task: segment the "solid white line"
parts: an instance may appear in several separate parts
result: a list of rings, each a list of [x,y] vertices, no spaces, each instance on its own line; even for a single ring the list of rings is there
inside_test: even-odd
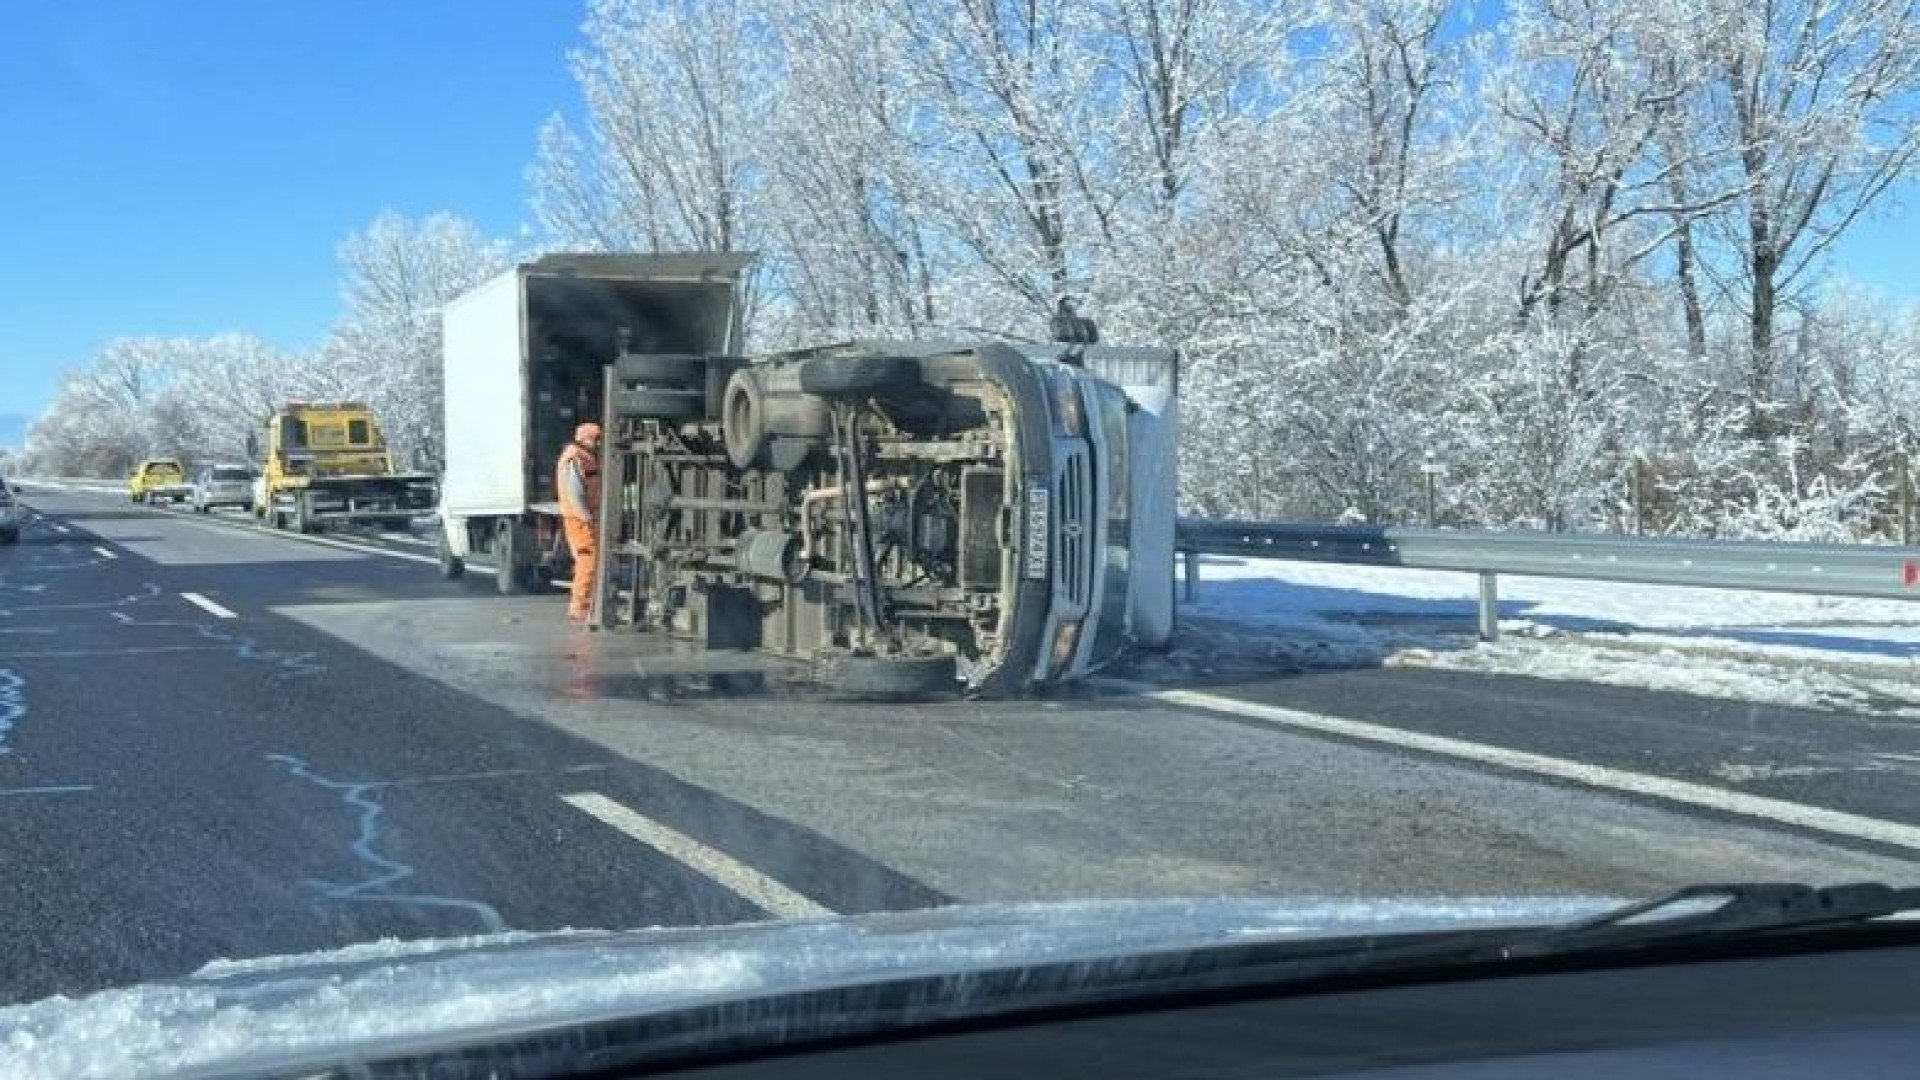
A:
[[[1242,717],[1274,725],[1404,748],[1503,768],[1596,788],[1643,796],[1842,836],[1920,850],[1920,827],[1756,795],[1586,763],[1270,705],[1255,703],[1189,690],[1165,689],[1123,680],[1100,679],[1101,684],[1173,705]]]
[[[183,592],[179,595],[189,602],[217,617],[225,619],[233,619],[238,617],[236,613],[200,594],[195,592]]]
[[[438,561],[436,557],[396,551],[372,545],[355,543],[334,538],[295,534],[286,534],[284,539],[314,544],[432,565],[437,565]],[[266,535],[277,535],[271,532]]]
[[[112,551],[102,546],[96,546],[92,549],[95,553],[106,559],[117,559],[118,556]]]
[[[437,556],[422,555],[327,537],[285,532],[250,523],[220,518],[211,519],[179,511],[164,511],[189,523],[211,527],[228,529],[258,537],[266,537],[313,544],[429,565],[439,565]],[[488,573],[495,572],[491,564],[468,559],[467,569]],[[428,541],[418,541],[424,547]]]
[[[836,913],[766,875],[730,857],[594,791],[562,795],[562,800],[723,886],[779,919],[829,918]]]

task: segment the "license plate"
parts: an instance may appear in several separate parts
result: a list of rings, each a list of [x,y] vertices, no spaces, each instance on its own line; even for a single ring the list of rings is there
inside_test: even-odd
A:
[[[1050,497],[1048,481],[1043,477],[1028,477],[1026,492],[1024,574],[1028,579],[1043,580],[1047,577],[1050,542]]]

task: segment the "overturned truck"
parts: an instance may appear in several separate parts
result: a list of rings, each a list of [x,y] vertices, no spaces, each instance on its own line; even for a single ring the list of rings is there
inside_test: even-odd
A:
[[[472,552],[490,553],[509,592],[565,571],[551,471],[574,422],[602,421],[601,572],[592,615],[596,627],[637,627],[697,640],[712,648],[751,648],[813,663],[820,679],[847,693],[1014,692],[1091,673],[1131,648],[1164,646],[1172,634],[1177,359],[1166,350],[1101,347],[1087,321],[1056,319],[1057,341],[1042,345],[947,341],[853,342],[753,358],[737,355],[740,258],[717,256],[553,256],[520,267],[451,306],[447,315],[447,474],[444,481],[442,567],[453,573]],[[463,459],[490,461],[490,478],[465,478]]]

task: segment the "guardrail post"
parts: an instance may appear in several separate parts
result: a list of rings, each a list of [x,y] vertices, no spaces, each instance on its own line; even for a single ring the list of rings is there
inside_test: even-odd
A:
[[[1499,621],[1497,575],[1491,572],[1480,572],[1479,577],[1479,598],[1478,613],[1479,639],[1490,644],[1499,640]]]
[[[1198,550],[1188,549],[1182,552],[1184,572],[1184,600],[1189,603],[1193,602],[1196,597],[1199,574],[1200,556]]]

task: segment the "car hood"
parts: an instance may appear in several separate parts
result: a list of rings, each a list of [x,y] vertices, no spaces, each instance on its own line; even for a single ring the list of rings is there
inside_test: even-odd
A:
[[[1174,900],[973,905],[812,921],[618,932],[578,931],[364,944],[325,953],[210,963],[186,978],[0,1009],[0,1074],[11,1078],[271,1075],[356,1058],[469,1044],[526,1032],[752,997],[918,976],[953,975],[1023,964],[1085,960],[1226,944],[1562,922],[1607,911],[1619,900],[1501,897],[1435,900],[1323,898]]]

